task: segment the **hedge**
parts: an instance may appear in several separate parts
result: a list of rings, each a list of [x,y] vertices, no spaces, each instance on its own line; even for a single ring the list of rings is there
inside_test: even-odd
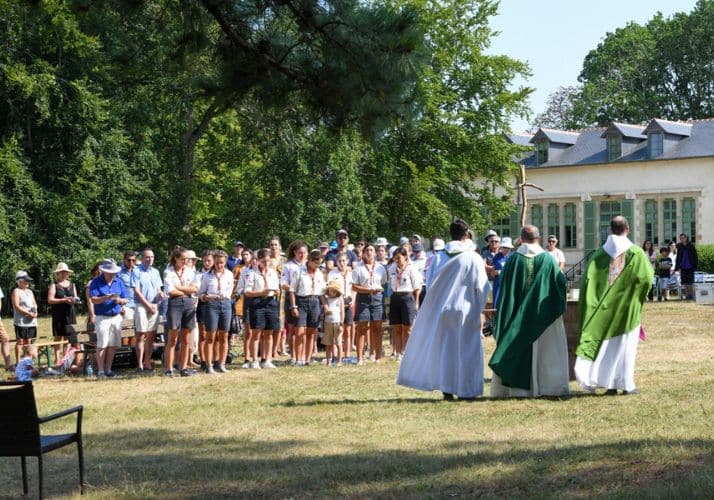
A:
[[[708,244],[704,245],[697,245],[696,247],[698,255],[698,269],[696,270],[703,271],[709,273],[714,273],[714,244]]]

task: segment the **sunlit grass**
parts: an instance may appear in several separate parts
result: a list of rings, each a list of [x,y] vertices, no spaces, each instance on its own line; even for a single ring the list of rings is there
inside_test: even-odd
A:
[[[100,382],[79,378],[43,379],[35,384],[41,415],[78,403],[85,404],[85,434],[90,498],[161,498],[346,496],[351,497],[442,497],[457,496],[530,497],[637,496],[710,497],[714,488],[714,433],[712,429],[714,366],[714,307],[669,303],[646,305],[644,323],[649,339],[639,347],[637,382],[643,394],[629,397],[592,396],[578,392],[566,399],[502,400],[485,399],[472,403],[443,403],[440,394],[414,391],[395,385],[397,363],[364,366],[285,368],[271,371],[237,370],[222,376],[199,376],[186,379],[126,375],[116,380]],[[78,497],[75,454],[69,450],[53,452],[46,459],[47,495]],[[15,498],[21,491],[19,459],[0,459],[1,494]],[[492,340],[486,340],[487,356],[492,349]]]

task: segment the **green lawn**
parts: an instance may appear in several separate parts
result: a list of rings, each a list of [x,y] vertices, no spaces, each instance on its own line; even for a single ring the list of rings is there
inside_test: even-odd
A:
[[[567,399],[495,400],[484,398],[476,402],[443,402],[439,393],[423,393],[394,385],[398,365],[392,361],[368,366],[286,368],[270,371],[234,370],[230,374],[176,379],[127,375],[115,380],[98,382],[75,378],[38,381],[35,385],[41,415],[79,403],[85,406],[84,430],[90,498],[312,497],[317,496],[366,497],[561,497],[711,497],[714,492],[714,429],[714,357],[714,307],[671,303],[646,305],[644,323],[650,339],[640,344],[637,378],[642,395],[610,397],[577,393]],[[46,459],[46,495],[54,497],[78,496],[75,452],[53,451]],[[21,493],[19,459],[0,459],[0,494],[12,499]],[[36,461],[30,459],[33,481]],[[492,340],[487,339],[487,352],[492,351]]]

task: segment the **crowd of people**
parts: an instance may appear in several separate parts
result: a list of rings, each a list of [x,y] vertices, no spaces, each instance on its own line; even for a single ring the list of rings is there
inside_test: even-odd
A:
[[[383,324],[388,320],[393,357],[402,360],[415,318],[439,269],[451,258],[443,238],[431,238],[431,251],[426,253],[422,236],[402,237],[398,244],[390,245],[384,237],[371,242],[362,239],[351,245],[347,230],[339,229],[331,243],[323,241],[312,251],[305,242],[296,239],[283,253],[279,237],[272,238],[266,247],[253,251],[237,240],[230,256],[222,250],[204,250],[199,258],[194,251],[176,246],[163,273],[154,267],[155,254],[151,248],[125,252],[120,266],[110,258],[96,264],[83,293],[88,309],[88,329],[96,331],[96,362],[98,378],[115,377],[112,367],[116,349],[122,344],[122,325],[125,319],[134,321],[137,371],[153,373],[152,354],[160,324],[166,330],[162,372],[169,377],[195,375],[200,370],[210,375],[225,371],[232,339],[243,332],[243,369],[274,369],[276,357],[290,356],[289,365],[310,366],[320,345],[324,345],[326,363],[341,366],[346,360],[363,366],[366,358],[379,364],[383,356]],[[67,327],[77,322],[76,305],[83,301],[66,263],[60,262],[53,271],[54,280],[48,289],[47,300],[50,306],[55,360],[67,358]],[[693,272],[697,264],[696,248],[681,234],[679,244],[661,248],[658,256],[649,240],[641,246],[657,276],[658,300],[666,300],[671,280],[680,278],[688,297],[692,295]],[[11,293],[16,340],[15,360],[33,356],[28,347],[37,336],[38,308],[28,272],[21,270],[15,274],[17,286]],[[498,305],[503,268],[522,242],[488,231],[483,249],[476,248],[481,258],[494,305]],[[557,270],[563,272],[566,262],[555,235],[548,235],[543,252],[551,256]],[[8,336],[0,324],[0,336],[5,367],[12,367]]]
[[[686,234],[682,233],[679,237],[679,243],[671,241],[657,250],[651,240],[644,240],[642,247],[653,269],[655,277],[652,288],[648,295],[649,300],[654,300],[656,295],[658,301],[669,301],[669,293],[672,288],[678,289],[679,299],[694,300],[694,274],[698,265],[698,257],[696,246],[691,242]]]

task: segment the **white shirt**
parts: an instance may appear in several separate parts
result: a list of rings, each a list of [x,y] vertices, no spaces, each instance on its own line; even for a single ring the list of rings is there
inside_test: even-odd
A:
[[[281,285],[285,285],[290,286],[293,277],[300,269],[300,265],[295,262],[294,260],[290,260],[285,263],[282,270],[281,279]]]
[[[561,263],[565,263],[565,258],[564,254],[561,250],[556,247],[551,251],[546,248],[545,251],[551,255],[555,259],[559,266],[560,264]]]
[[[236,288],[236,295],[241,295],[245,292],[246,280],[248,275],[256,271],[251,266],[245,266],[241,271]]]
[[[194,269],[184,266],[180,275],[172,268],[166,269],[164,280],[164,288],[167,295],[178,286],[184,286],[196,285],[196,274]]]
[[[340,281],[342,285],[342,291],[343,297],[350,297],[352,293],[352,269],[346,269],[344,275],[338,268],[333,268],[328,274],[327,278],[327,282],[331,281],[336,280]]]
[[[367,267],[363,262],[359,262],[356,266],[353,272],[352,279],[353,284],[367,288],[374,289],[382,289],[387,282],[387,274],[383,265],[375,262],[371,271]]]
[[[269,267],[266,272],[267,280],[263,275],[260,269],[257,269],[249,273],[246,277],[244,292],[260,292],[267,289],[272,290],[278,290],[280,286],[280,280],[275,270]]]
[[[325,313],[325,323],[341,323],[342,321],[341,315],[343,310],[343,304],[342,297],[326,297],[326,302],[328,309]]]
[[[221,275],[216,274],[213,270],[203,274],[200,287],[199,288],[199,297],[203,295],[219,296],[223,299],[230,299],[233,290],[234,280],[232,272],[225,267]]]
[[[306,267],[302,267],[297,274],[293,276],[290,285],[290,291],[294,292],[296,296],[318,296],[324,293],[326,285],[325,279],[323,273],[317,268],[311,275],[308,271]]]
[[[411,263],[407,264],[404,270],[400,270],[397,265],[394,263],[389,266],[388,273],[390,286],[393,292],[397,292],[401,293],[406,292],[412,292],[421,289],[422,280],[418,269]]]

